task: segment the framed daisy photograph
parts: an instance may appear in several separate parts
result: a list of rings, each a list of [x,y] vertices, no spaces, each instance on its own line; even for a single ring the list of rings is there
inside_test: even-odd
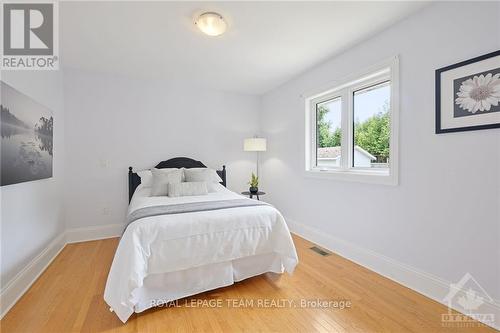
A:
[[[500,50],[439,69],[435,72],[436,105],[436,134],[452,132],[500,128]]]

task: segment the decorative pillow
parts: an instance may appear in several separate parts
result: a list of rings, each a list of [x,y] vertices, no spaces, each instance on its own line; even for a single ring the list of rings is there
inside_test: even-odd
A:
[[[151,187],[152,179],[152,174],[151,170],[140,170],[142,171],[137,171],[137,175],[141,178],[141,184],[145,187]]]
[[[216,170],[208,168],[191,168],[189,169],[182,169],[184,170],[185,180],[187,182],[197,182],[204,181],[208,183],[218,183],[223,181],[217,173]]]
[[[168,183],[181,183],[182,179],[183,171],[180,169],[152,169],[152,179],[151,192],[151,196],[166,196],[168,193]]]
[[[145,187],[151,187],[152,183],[152,171],[150,170],[142,170],[136,172],[137,174],[141,179],[141,184]],[[154,170],[159,170],[163,172],[169,172],[173,170],[181,170],[177,168],[166,168],[164,169],[156,169]],[[184,176],[182,173],[182,177],[184,178]]]
[[[207,182],[183,182],[179,183],[168,183],[168,196],[171,197],[189,196],[202,195],[207,195],[208,193],[207,186]]]
[[[154,170],[165,173],[168,173],[172,171],[182,171],[182,169],[178,168],[164,168],[160,169],[155,168],[151,169]]]

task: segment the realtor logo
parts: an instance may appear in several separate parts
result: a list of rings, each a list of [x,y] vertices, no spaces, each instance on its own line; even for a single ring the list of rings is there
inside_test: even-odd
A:
[[[487,308],[483,308],[484,303],[491,303],[494,301],[470,273],[466,273],[456,284],[451,284],[449,291],[442,302],[448,305],[448,312],[442,314],[442,325],[446,327],[469,327],[480,326],[483,324],[493,326],[495,322],[495,315],[489,312]],[[462,312],[460,313],[454,312],[453,309]]]
[[[58,69],[58,58],[57,53],[58,49],[57,30],[57,3],[53,2],[41,2],[31,3],[18,2],[14,3],[2,3],[3,33],[1,68],[3,70],[13,69],[18,70],[22,69],[26,70],[47,70]]]

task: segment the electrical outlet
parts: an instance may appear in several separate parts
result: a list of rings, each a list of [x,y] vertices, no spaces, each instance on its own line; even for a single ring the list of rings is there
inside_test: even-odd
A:
[[[110,212],[108,207],[104,207],[102,210],[102,215],[109,215]]]

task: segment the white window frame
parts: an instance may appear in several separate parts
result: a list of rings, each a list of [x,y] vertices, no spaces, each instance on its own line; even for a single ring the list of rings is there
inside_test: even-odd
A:
[[[305,132],[306,136],[305,167],[306,176],[327,179],[342,180],[391,185],[397,185],[398,179],[399,103],[399,58],[395,56],[355,75],[329,84],[330,89],[323,89],[318,93],[307,94],[305,99],[306,119],[306,127]],[[389,169],[381,169],[357,167],[353,167],[353,121],[354,113],[353,106],[354,92],[383,82],[390,81],[391,85],[390,114],[391,131],[389,153]],[[341,113],[341,128],[342,132],[341,147],[341,162],[340,167],[325,168],[316,166],[316,134],[316,104],[332,99],[340,97],[342,102]]]

